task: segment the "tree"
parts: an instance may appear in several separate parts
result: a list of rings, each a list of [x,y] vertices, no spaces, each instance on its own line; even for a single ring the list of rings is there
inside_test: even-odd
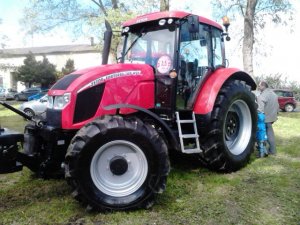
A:
[[[38,62],[37,68],[38,74],[38,75],[36,78],[36,82],[41,84],[42,89],[43,88],[47,88],[56,81],[56,69],[55,65],[51,64],[45,55],[42,62]]]
[[[122,0],[91,0],[87,1],[73,0],[55,0],[51,1],[37,0],[30,0],[24,11],[23,19],[21,20],[24,28],[26,29],[28,34],[32,35],[36,33],[46,33],[58,27],[64,27],[72,30],[75,38],[84,35],[99,37],[100,43],[97,47],[101,47],[103,41],[104,23],[104,19],[108,20],[112,27],[113,31],[120,31],[121,23],[133,17],[137,12],[140,14],[159,9],[159,0],[134,0],[130,1]],[[111,52],[115,55],[120,39],[119,35],[114,35],[111,48]],[[120,34],[120,32],[114,32],[114,34]]]
[[[170,0],[160,0],[160,11],[168,11],[170,7]]]
[[[72,0],[55,0],[51,1],[37,0],[30,0],[24,11],[22,22],[24,26],[30,34],[37,33],[43,33],[48,32],[53,29],[60,26],[66,26],[72,28],[75,34],[81,35],[83,30],[90,35],[93,30],[97,35],[101,34],[104,27],[103,23],[104,19],[108,19],[110,23],[115,24],[112,27],[119,30],[121,21],[123,21],[134,14],[134,12],[143,13],[152,11],[156,6],[156,10],[158,10],[159,0],[135,0],[131,1],[119,0],[92,0],[88,1]],[[117,13],[119,17],[115,17]]]
[[[55,81],[56,77],[55,75],[56,73],[55,66],[49,62],[45,55],[42,62],[36,60],[33,54],[30,52],[26,57],[23,62],[25,64],[19,67],[18,67],[15,73],[15,79],[22,82],[26,83],[28,87],[30,87],[34,84],[38,83],[42,85],[41,86],[46,88]]]
[[[69,59],[65,62],[67,63],[65,65],[62,69],[62,74],[65,75],[72,73],[74,70],[75,72],[74,61],[75,60]]]
[[[3,34],[4,32],[3,33],[2,29],[0,29],[0,49],[4,49],[6,46],[7,41],[9,40],[8,36]],[[2,24],[2,20],[0,17],[0,25]]]
[[[30,88],[34,82],[35,84],[36,80],[37,75],[38,77],[38,72],[37,70],[38,64],[33,54],[30,52],[23,61],[24,65],[20,66],[17,70],[15,74],[15,79],[22,82],[27,83]]]
[[[4,35],[2,29],[0,29],[0,49],[5,49],[7,41],[9,40],[8,37],[9,36]],[[0,63],[0,70],[4,70],[5,72],[5,70],[13,68],[14,67],[9,64],[5,63]],[[2,24],[2,20],[0,17],[0,25]],[[1,58],[2,54],[1,50],[0,51],[0,56]]]
[[[277,89],[288,89],[293,91],[294,92],[294,96],[298,102],[299,100],[300,102],[300,83],[295,81],[288,80],[288,78],[282,74],[278,73],[274,74],[264,75],[257,76],[254,76],[254,78],[257,84],[261,81],[266,81],[270,88]]]
[[[288,88],[289,84],[288,86],[287,78],[285,77],[281,74],[278,73],[276,74],[262,75],[258,76],[254,76],[254,78],[257,84],[261,82],[261,81],[265,81],[269,86],[271,88],[275,89],[279,89]]]
[[[244,70],[253,76],[253,51],[255,40],[255,35],[264,28],[268,21],[279,24],[280,23],[285,24],[287,20],[291,19],[293,14],[292,7],[289,0],[226,0],[224,1],[220,0],[216,0],[212,2],[214,11],[216,16],[220,17],[227,14],[231,14],[233,18],[241,16],[243,19],[243,42],[242,46],[243,60]]]

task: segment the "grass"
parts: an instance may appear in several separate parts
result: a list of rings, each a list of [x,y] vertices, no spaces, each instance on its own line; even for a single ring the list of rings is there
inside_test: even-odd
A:
[[[149,210],[140,210],[125,212],[87,213],[70,195],[70,189],[64,180],[49,180],[35,179],[29,170],[25,169],[18,173],[0,175],[0,224],[100,224],[120,224],[124,225],[147,224],[152,225],[207,224],[211,225],[218,224],[262,224],[279,225],[284,224],[299,225],[300,219],[300,113],[280,113],[279,119],[274,126],[276,136],[278,155],[257,160],[253,155],[251,161],[246,167],[235,173],[223,174],[212,172],[199,166],[196,161],[184,158],[178,159],[172,159],[172,169],[168,179],[167,189],[164,194],[159,196],[153,208]],[[8,113],[0,109],[0,124],[22,131],[24,120]]]

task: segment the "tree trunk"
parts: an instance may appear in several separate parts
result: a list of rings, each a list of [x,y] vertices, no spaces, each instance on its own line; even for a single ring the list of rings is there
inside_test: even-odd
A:
[[[168,11],[169,9],[170,4],[169,6],[169,0],[160,0],[160,11]]]
[[[118,1],[116,0],[111,0],[112,5],[113,9],[118,9]]]
[[[247,0],[247,4],[246,9],[244,20],[244,29],[243,50],[243,60],[244,70],[252,76],[253,76],[253,55],[254,35],[254,19],[255,9],[257,4],[257,0]]]

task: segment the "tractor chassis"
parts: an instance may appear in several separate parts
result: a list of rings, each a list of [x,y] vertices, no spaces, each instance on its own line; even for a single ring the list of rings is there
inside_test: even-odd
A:
[[[24,134],[19,133],[2,127],[0,134],[0,174],[16,172],[22,170],[23,165],[35,172],[38,176],[46,178],[51,177],[61,177],[65,174],[62,166],[68,145],[75,132],[64,132],[60,129],[56,129],[52,127],[48,126],[39,127],[29,123],[25,128]],[[18,151],[23,144],[23,152]]]
[[[23,134],[4,128],[0,128],[0,174],[16,172],[22,170],[23,165],[19,162],[17,160],[19,152],[18,151],[18,147],[19,149],[18,143],[23,141]]]

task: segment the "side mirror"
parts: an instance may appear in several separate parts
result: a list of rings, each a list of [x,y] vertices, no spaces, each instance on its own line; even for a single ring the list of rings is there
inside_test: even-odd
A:
[[[189,32],[192,33],[198,33],[199,31],[199,17],[195,15],[190,15],[188,18],[188,22]]]

